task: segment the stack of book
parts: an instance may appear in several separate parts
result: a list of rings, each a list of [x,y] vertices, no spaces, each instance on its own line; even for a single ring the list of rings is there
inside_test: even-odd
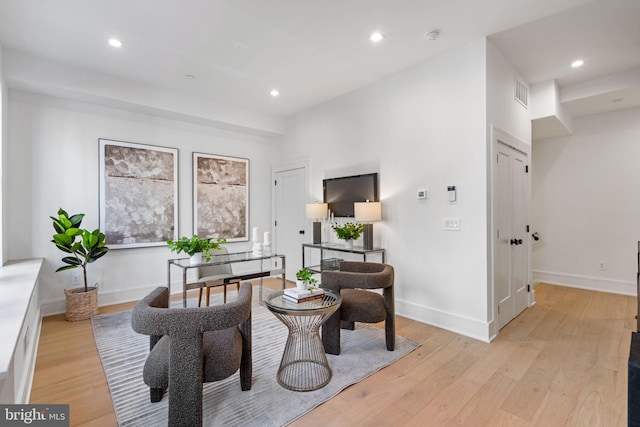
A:
[[[324,289],[320,288],[301,289],[295,288],[287,288],[284,292],[283,297],[284,299],[298,303],[315,299],[322,298],[324,294]]]

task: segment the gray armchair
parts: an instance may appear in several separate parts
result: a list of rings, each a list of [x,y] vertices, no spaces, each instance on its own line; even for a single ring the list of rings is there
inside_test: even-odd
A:
[[[376,263],[342,261],[340,265],[340,270],[334,271],[323,271],[321,275],[321,287],[340,292],[342,299],[342,306],[322,325],[322,338],[326,353],[340,355],[340,329],[354,329],[354,322],[375,323],[385,321],[385,328],[386,346],[389,351],[393,351],[395,347],[395,317],[394,294],[394,271],[392,266],[386,264]],[[369,291],[373,289],[382,289],[382,294]]]
[[[203,308],[168,308],[169,296],[167,287],[158,287],[134,307],[132,314],[132,329],[138,333],[150,335],[150,352],[143,369],[143,380],[150,388],[151,402],[161,401],[165,390],[169,388],[168,425],[202,425],[202,398],[203,382],[213,382],[229,377],[240,369],[241,390],[250,390],[252,380],[251,311],[252,286],[248,281],[241,285],[237,300],[226,304]]]

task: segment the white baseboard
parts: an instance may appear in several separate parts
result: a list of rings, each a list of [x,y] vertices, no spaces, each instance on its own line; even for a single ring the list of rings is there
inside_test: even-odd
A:
[[[106,306],[140,300],[158,286],[166,286],[166,283],[159,285],[149,285],[141,287],[123,290],[104,292],[99,292],[98,301],[99,306]],[[40,304],[40,309],[43,317],[64,313],[66,308],[65,298],[63,297],[58,299],[43,301]],[[182,288],[181,282],[179,286],[172,286],[172,294],[180,293]]]
[[[532,270],[532,274],[534,287],[540,283],[545,283],[576,288],[633,296],[637,295],[636,283],[632,281],[625,281],[589,276],[585,276],[536,270]]]
[[[446,312],[406,301],[396,300],[396,314],[401,316],[437,327],[487,343],[494,338],[491,333],[492,325],[489,323],[451,313]]]

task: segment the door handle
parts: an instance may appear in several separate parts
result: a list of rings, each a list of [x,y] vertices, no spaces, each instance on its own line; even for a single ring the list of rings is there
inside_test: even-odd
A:
[[[519,245],[523,243],[523,240],[522,239],[518,239],[517,242],[518,246]]]
[[[305,234],[305,230],[299,230],[299,234],[304,235]]]
[[[523,243],[523,240],[521,239],[511,239],[510,242],[511,245],[519,245]]]

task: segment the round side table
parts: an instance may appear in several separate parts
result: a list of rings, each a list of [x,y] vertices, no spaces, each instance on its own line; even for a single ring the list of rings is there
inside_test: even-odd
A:
[[[332,374],[319,333],[319,328],[339,307],[341,303],[341,298],[339,294],[326,289],[324,297],[299,303],[290,301],[283,297],[284,291],[273,292],[266,297],[265,304],[270,311],[287,326],[289,332],[281,362],[277,375],[277,381],[284,388],[295,391],[310,391],[318,389],[329,383]]]

